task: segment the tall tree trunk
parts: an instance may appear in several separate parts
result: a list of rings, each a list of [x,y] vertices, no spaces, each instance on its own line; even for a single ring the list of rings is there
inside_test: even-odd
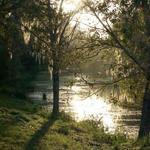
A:
[[[146,85],[145,90],[143,102],[143,106],[142,111],[141,121],[139,133],[139,138],[141,138],[145,136],[149,136],[150,132],[150,82],[148,79]]]
[[[59,112],[59,66],[56,58],[55,60],[54,58],[53,63],[53,70],[52,74],[53,80],[53,112],[52,110],[53,115],[57,115]]]
[[[149,136],[150,134],[150,45],[148,44],[147,43],[145,49],[147,49],[148,53],[147,55],[148,59],[147,63],[147,67],[146,71],[147,77],[146,76],[147,80],[145,90],[143,101],[143,105],[142,112],[140,128],[139,133],[139,138],[141,138],[145,136]],[[145,26],[145,34],[147,37],[148,40],[150,36],[150,6],[148,0],[144,0],[146,1],[142,1],[143,5],[143,10]]]

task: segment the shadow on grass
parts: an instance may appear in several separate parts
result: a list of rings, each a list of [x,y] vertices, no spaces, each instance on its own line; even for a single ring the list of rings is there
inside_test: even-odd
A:
[[[58,118],[58,116],[55,116],[55,117],[52,115],[51,114],[48,120],[45,124],[43,124],[41,128],[38,130],[36,132],[33,136],[28,142],[25,147],[25,150],[36,150],[36,146],[38,145],[38,142],[39,144],[41,140],[48,131],[49,129],[54,123]]]

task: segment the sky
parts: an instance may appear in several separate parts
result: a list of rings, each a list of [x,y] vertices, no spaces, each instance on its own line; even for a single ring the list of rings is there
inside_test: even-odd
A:
[[[84,30],[82,31],[86,30],[85,31],[89,29],[90,26],[94,27],[99,25],[98,20],[93,16],[89,13],[82,9],[82,10],[77,13],[73,19],[72,24],[75,24],[77,20],[79,22],[79,26],[80,30]],[[82,6],[83,5],[82,0],[64,0],[63,6],[64,12],[67,12],[65,13],[69,12],[79,10]]]

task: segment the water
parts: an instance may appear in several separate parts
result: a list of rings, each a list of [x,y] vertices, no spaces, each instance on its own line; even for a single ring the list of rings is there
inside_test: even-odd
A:
[[[108,101],[106,97],[106,92],[105,94],[101,96],[94,92],[98,89],[90,89],[87,85],[82,82],[80,82],[80,78],[76,77],[76,78],[72,75],[62,75],[60,81],[60,109],[65,111],[71,113],[74,118],[78,121],[84,120],[87,119],[92,119],[103,122],[104,127],[106,132],[114,133],[115,131],[124,133],[128,136],[132,138],[133,138],[137,137],[138,129],[139,129],[140,117],[140,111],[130,110],[124,109],[120,107],[116,106]],[[38,103],[42,104],[45,109],[51,110],[52,108],[52,83],[49,77],[46,72],[40,72],[36,80],[34,81],[35,87],[34,91],[30,92],[28,96],[35,102]],[[76,81],[73,86],[66,86],[66,82],[71,79],[75,79]],[[42,93],[46,93],[47,97],[47,101],[43,101],[42,98]]]

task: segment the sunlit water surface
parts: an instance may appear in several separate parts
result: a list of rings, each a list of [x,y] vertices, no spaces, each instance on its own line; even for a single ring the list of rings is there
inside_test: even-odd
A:
[[[61,77],[60,90],[60,106],[61,110],[71,113],[74,118],[78,121],[86,120],[87,119],[91,119],[102,122],[103,125],[106,132],[114,133],[115,132],[122,132],[126,134],[130,137],[134,138],[138,135],[137,134],[139,127],[140,115],[140,111],[136,111],[124,109],[109,103],[107,99],[92,93],[87,85],[82,84],[78,82],[71,87],[66,87],[64,81],[66,81],[69,79],[73,78],[73,76],[63,76]],[[34,101],[38,102],[42,104],[46,104],[43,106],[50,111],[52,107],[52,91],[51,82],[50,82],[48,77],[47,77],[45,72],[41,72],[34,84],[35,84],[35,87],[34,92],[29,93],[29,97]],[[47,101],[49,102],[43,102],[42,97],[42,93],[47,93],[48,100]],[[80,78],[75,79],[78,81],[79,79]]]
[[[72,100],[70,101],[70,105],[71,109],[70,110],[74,115],[75,119],[78,121],[80,121],[88,119],[93,119],[98,121],[102,121],[105,128],[106,129],[110,132],[114,132],[115,128],[116,128],[115,125],[113,117],[111,114],[111,106],[110,104],[105,102],[105,100],[101,97],[97,97],[99,96],[94,95],[87,97],[83,97],[78,94],[82,91],[81,87],[75,86],[74,87],[73,85],[72,90],[77,93],[76,94],[72,96]]]

